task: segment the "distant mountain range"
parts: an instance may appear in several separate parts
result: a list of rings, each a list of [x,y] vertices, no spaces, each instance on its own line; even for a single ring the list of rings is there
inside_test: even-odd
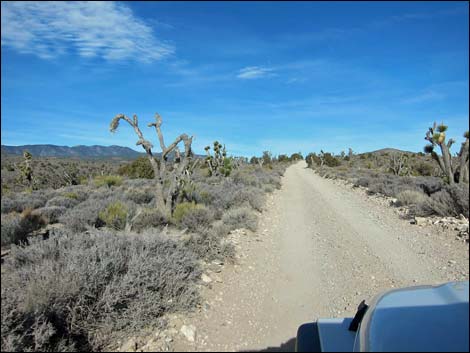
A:
[[[33,145],[11,146],[1,145],[1,153],[3,154],[21,156],[25,150],[29,151],[34,157],[44,157],[77,158],[119,158],[132,159],[146,154],[144,153],[140,153],[130,148],[115,145],[111,146],[101,146],[97,145],[89,146],[80,145],[71,147],[46,144],[44,145]]]

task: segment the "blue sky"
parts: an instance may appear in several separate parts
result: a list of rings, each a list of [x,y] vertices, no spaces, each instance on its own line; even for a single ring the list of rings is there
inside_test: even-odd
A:
[[[441,2],[177,2],[93,2],[85,3],[1,2],[1,122],[2,144],[121,145],[136,149],[134,132],[123,124],[114,135],[109,132],[109,122],[117,113],[138,114],[145,135],[157,145],[153,131],[145,126],[158,111],[163,117],[163,130],[167,143],[183,132],[194,135],[195,152],[203,153],[203,147],[216,139],[225,143],[230,154],[252,156],[270,149],[274,154],[325,150],[338,153],[351,147],[356,153],[387,147],[419,151],[425,143],[424,134],[434,120],[449,124],[449,135],[462,142],[462,133],[468,129],[469,105],[469,6],[467,2]]]

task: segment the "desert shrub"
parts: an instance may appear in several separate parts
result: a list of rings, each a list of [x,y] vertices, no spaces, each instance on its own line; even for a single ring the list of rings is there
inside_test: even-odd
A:
[[[118,169],[118,174],[126,176],[130,178],[139,178],[154,179],[154,172],[149,160],[147,157],[139,157],[130,163],[126,164],[122,166]]]
[[[413,178],[405,177],[398,176],[390,174],[386,174],[384,175],[379,175],[372,180],[368,188],[370,193],[377,193],[385,195],[391,197],[396,197],[401,191],[410,190],[419,190],[415,183]]]
[[[422,161],[421,161],[412,166],[414,175],[423,176],[432,176],[434,171],[434,166],[430,163]]]
[[[148,189],[142,189],[132,188],[128,190],[125,193],[126,198],[136,203],[137,204],[147,204],[151,202],[154,198],[154,192]]]
[[[447,185],[441,190],[433,194],[424,202],[416,206],[413,211],[416,215],[425,216],[433,215],[446,216],[458,216],[462,214],[469,218],[469,194],[468,185],[453,184],[455,185]]]
[[[222,217],[223,223],[227,225],[231,231],[238,228],[245,228],[250,230],[255,231],[257,227],[257,218],[253,211],[246,207],[239,207],[241,208],[236,208],[228,210]]]
[[[122,177],[113,175],[108,175],[104,176],[96,176],[94,179],[94,183],[96,187],[107,186],[109,187],[114,186],[118,186],[122,184]]]
[[[91,234],[64,232],[53,234],[49,239],[41,241],[32,240],[29,247],[13,247],[10,255],[2,266],[2,310],[2,351],[94,351],[102,349],[114,339],[124,332],[131,333],[159,323],[162,314],[191,309],[199,301],[196,286],[200,273],[195,255],[173,240],[149,233],[139,235],[106,233],[96,231]]]
[[[202,205],[196,205],[196,207],[187,209],[187,210],[181,218],[181,221],[179,222],[180,226],[184,228],[188,228],[190,231],[194,231],[202,229],[209,226],[213,219],[212,211],[206,207]]]
[[[194,252],[198,257],[207,261],[211,261],[215,259],[233,259],[235,254],[235,249],[233,245],[225,240],[224,238],[228,232],[228,228],[224,224],[218,225],[211,228],[202,229],[196,233],[189,234],[191,235],[183,239],[184,246]]]
[[[60,216],[62,216],[67,210],[67,208],[62,206],[51,206],[47,207],[48,206],[40,208],[39,208],[32,211],[32,213],[41,217],[42,217],[47,224],[51,224],[59,222]]]
[[[105,209],[99,212],[99,219],[107,226],[119,230],[124,228],[126,224],[128,213],[128,208],[121,202],[117,201],[109,204]]]
[[[264,190],[265,192],[270,193],[274,191],[273,187],[269,184],[264,186]]]
[[[63,223],[66,227],[75,232],[80,232],[85,231],[88,227],[93,226],[97,226],[101,225],[97,214],[109,204],[109,199],[97,199],[91,198],[84,202],[79,204],[75,207],[66,211],[59,219],[60,223]]]
[[[16,202],[12,199],[8,197],[3,197],[2,195],[1,202],[1,213],[4,214],[12,212],[16,210],[18,206]]]
[[[180,225],[182,221],[182,220],[186,214],[195,210],[195,209],[199,209],[205,207],[202,205],[197,204],[194,202],[183,202],[175,206],[175,208],[173,214],[173,222],[178,225]]]
[[[294,153],[290,156],[290,160],[292,161],[303,160],[303,157],[301,153],[300,152],[298,153]]]
[[[244,188],[239,192],[235,194],[233,199],[234,201],[231,207],[245,204],[246,202],[253,208],[258,211],[261,211],[264,205],[264,200],[265,200],[263,192],[259,189],[251,188]]]
[[[446,186],[446,189],[451,196],[454,201],[454,209],[453,215],[459,216],[457,215],[464,214],[468,219],[470,214],[469,207],[469,184],[455,184]]]
[[[160,226],[168,224],[168,220],[160,210],[153,208],[145,208],[138,213],[132,222],[132,230],[139,232],[145,230],[143,229],[160,227]]]
[[[212,185],[208,185],[202,184],[198,185],[199,192],[201,196],[204,195],[201,201],[207,205],[209,205],[219,213],[230,208],[237,207],[248,203],[252,207],[257,210],[261,210],[264,205],[264,192],[258,188],[249,186],[245,186],[241,184],[236,184],[232,181],[226,179],[223,183]]]
[[[79,202],[76,198],[72,198],[63,196],[57,196],[47,201],[46,206],[47,207],[58,206],[60,207],[71,208],[77,205]]]
[[[232,177],[235,183],[240,184],[242,184],[248,186],[258,186],[259,182],[258,179],[254,173],[249,173],[251,172],[245,169],[240,169],[238,170],[237,170],[232,173]]]
[[[82,202],[88,199],[90,192],[90,190],[83,186],[74,186],[72,187],[66,188],[63,190],[71,190],[69,191],[65,191],[62,195],[62,196],[76,200],[79,202]]]
[[[429,197],[421,191],[409,190],[405,190],[400,192],[396,195],[398,205],[412,205],[410,204],[418,205],[424,203]]]
[[[331,153],[327,152],[328,153],[324,153],[323,158],[324,156],[324,162],[327,166],[331,167],[335,167],[340,165],[341,164],[340,160],[332,155]]]
[[[370,185],[371,181],[372,180],[368,177],[359,177],[354,184],[356,186],[368,187]]]
[[[72,199],[78,200],[79,197],[77,193],[75,192],[67,192],[63,194],[64,197]]]
[[[33,209],[45,206],[47,201],[47,197],[40,193],[18,193],[8,198],[2,198],[1,203],[1,213],[20,212],[29,208]]]
[[[444,186],[445,185],[441,178],[434,177],[418,177],[414,179],[414,183],[416,186],[418,188],[428,195],[430,195],[441,190]]]
[[[17,243],[25,240],[28,232],[25,228],[25,226],[22,222],[23,220],[20,214],[14,212],[7,214],[1,214],[1,246],[7,245],[13,243]]]
[[[20,214],[16,213],[2,214],[1,219],[1,245],[18,244],[26,241],[28,235],[33,231],[38,229],[45,224],[45,222],[41,215],[33,214],[30,209],[26,209]]]

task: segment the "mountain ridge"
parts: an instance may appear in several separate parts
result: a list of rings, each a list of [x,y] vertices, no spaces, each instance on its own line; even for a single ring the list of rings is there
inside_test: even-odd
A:
[[[18,156],[22,155],[24,150],[28,150],[33,156],[40,157],[54,157],[93,158],[108,158],[112,157],[125,158],[136,158],[145,155],[145,153],[136,151],[130,148],[116,145],[107,146],[97,145],[85,146],[87,145],[66,146],[62,146],[50,144],[37,144],[27,145],[11,146],[1,144],[1,154],[14,155]]]

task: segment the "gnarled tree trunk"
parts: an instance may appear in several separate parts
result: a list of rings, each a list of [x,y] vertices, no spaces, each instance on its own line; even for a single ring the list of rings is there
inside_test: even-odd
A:
[[[149,141],[144,138],[143,134],[138,125],[138,120],[137,115],[134,115],[132,120],[123,114],[117,114],[112,121],[110,127],[110,132],[115,132],[119,125],[119,121],[122,119],[131,125],[139,139],[136,144],[142,146],[145,151],[153,169],[156,181],[155,186],[155,195],[157,203],[157,207],[165,216],[170,217],[174,208],[176,199],[181,191],[181,185],[180,180],[187,174],[189,163],[192,157],[192,149],[191,151],[192,138],[185,134],[181,134],[173,143],[166,147],[161,129],[162,120],[160,115],[157,112],[155,116],[156,121],[147,125],[150,127],[155,127],[162,152],[158,161],[152,150],[153,146]],[[172,171],[169,170],[167,165],[168,155],[175,150],[175,162]],[[184,143],[184,153],[182,156],[177,146],[180,142]],[[169,187],[165,196],[164,189],[165,183],[169,183]]]

